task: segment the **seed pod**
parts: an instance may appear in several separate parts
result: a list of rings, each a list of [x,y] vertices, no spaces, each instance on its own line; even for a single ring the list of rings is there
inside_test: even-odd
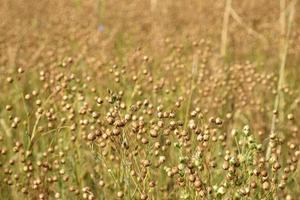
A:
[[[263,181],[262,188],[265,190],[269,190],[270,186],[269,182],[265,181],[264,183]]]
[[[158,133],[155,129],[151,129],[150,132],[151,137],[155,138],[158,137]]]
[[[123,198],[124,194],[122,191],[118,191],[117,194],[118,199],[119,198]]]

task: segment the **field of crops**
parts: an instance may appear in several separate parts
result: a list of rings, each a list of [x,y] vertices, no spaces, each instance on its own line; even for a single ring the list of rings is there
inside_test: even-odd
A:
[[[300,82],[300,1],[292,0],[117,0],[0,0],[0,200],[113,200],[117,199],[134,200],[300,200]]]

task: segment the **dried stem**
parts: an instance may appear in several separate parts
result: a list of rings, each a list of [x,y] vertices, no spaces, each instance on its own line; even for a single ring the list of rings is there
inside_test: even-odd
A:
[[[275,99],[274,107],[274,111],[278,112],[279,107],[280,103],[283,103],[283,95],[282,91],[281,91],[285,81],[284,82],[285,73],[285,69],[287,57],[289,44],[289,38],[291,30],[294,17],[296,2],[297,4],[297,0],[294,0],[290,5],[290,9],[287,27],[286,28],[285,5],[285,0],[281,0],[280,6],[281,12],[280,19],[281,34],[284,34],[284,38],[282,44],[280,54],[280,58],[279,77],[277,87],[277,91]],[[276,134],[276,114],[273,114],[272,118],[270,135],[272,134]],[[266,155],[267,160],[268,159],[270,158],[271,150],[271,146],[268,144]],[[281,106],[281,111],[283,115],[283,106]]]
[[[228,30],[229,22],[230,12],[231,8],[232,0],[226,0],[226,4],[224,13],[223,24],[221,38],[221,48],[220,52],[222,57],[224,57],[226,55],[227,51]]]

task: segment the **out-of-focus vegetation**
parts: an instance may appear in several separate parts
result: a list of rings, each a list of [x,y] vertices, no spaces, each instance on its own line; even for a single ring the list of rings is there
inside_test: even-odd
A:
[[[143,200],[178,199],[233,199],[275,199],[298,200],[300,193],[300,175],[298,167],[300,152],[299,142],[300,94],[300,26],[300,3],[296,0],[260,1],[218,0],[214,1],[194,0],[163,0],[109,0],[1,0],[0,7],[0,199],[6,200],[87,199],[139,199]]]

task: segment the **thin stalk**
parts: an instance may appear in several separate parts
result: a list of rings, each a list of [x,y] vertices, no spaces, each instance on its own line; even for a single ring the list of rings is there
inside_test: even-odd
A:
[[[192,77],[191,81],[190,92],[188,100],[187,107],[185,112],[185,116],[184,131],[187,128],[189,112],[190,112],[190,108],[192,103],[192,98],[195,87],[195,79],[197,75],[198,63],[198,58],[196,56],[193,58],[192,71]]]
[[[239,23],[238,24],[244,28],[249,34],[259,39],[265,44],[267,43],[267,41],[265,37],[251,28],[252,27],[247,26],[242,19],[235,11],[231,6],[230,10],[230,14],[235,21]]]
[[[281,91],[284,84],[285,70],[286,63],[289,45],[289,39],[293,21],[295,11],[295,7],[298,0],[294,0],[291,4],[289,16],[287,23],[287,29],[284,40],[282,50],[280,54],[280,58],[279,77],[277,87],[277,91],[275,99],[274,107],[274,111],[278,111],[281,101],[283,101],[283,95],[282,91]],[[271,128],[270,135],[272,134],[276,134],[275,129],[276,131],[276,114],[273,114],[271,124]],[[268,144],[266,155],[267,160],[268,159],[270,158],[271,150],[271,146]],[[283,3],[281,3],[281,16],[282,18],[282,13],[286,11],[284,7],[282,7]],[[281,22],[281,28],[286,28],[285,23]],[[280,33],[284,32],[285,34],[285,30],[281,30],[283,31]],[[281,112],[283,112],[283,108],[281,108]],[[286,0],[281,0],[284,1]],[[285,21],[285,16],[284,19]]]
[[[226,0],[225,10],[224,12],[223,23],[221,37],[221,47],[220,52],[222,57],[225,57],[227,52],[228,34],[228,30],[230,14],[231,8],[232,0]]]
[[[157,7],[157,0],[150,0],[151,2],[150,1],[151,5],[151,11],[154,12],[155,12],[155,11]]]

